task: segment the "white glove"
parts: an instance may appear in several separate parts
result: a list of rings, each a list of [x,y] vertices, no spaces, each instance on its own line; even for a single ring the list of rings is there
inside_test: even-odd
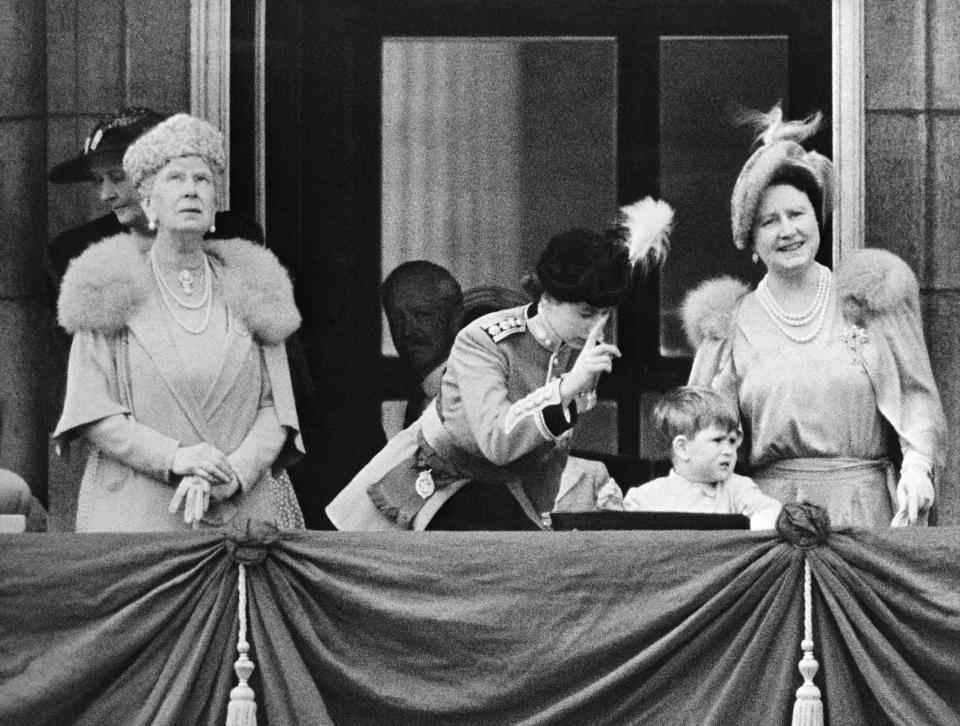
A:
[[[564,406],[568,406],[570,402],[578,397],[595,391],[600,374],[612,372],[613,359],[621,356],[619,349],[613,345],[602,342],[603,328],[609,316],[603,315],[590,331],[586,341],[573,366],[562,378],[560,392]]]
[[[210,482],[198,476],[186,476],[181,481],[171,500],[169,507],[169,513],[175,513],[183,502],[183,515],[185,523],[195,525],[199,523],[209,506],[211,486]]]

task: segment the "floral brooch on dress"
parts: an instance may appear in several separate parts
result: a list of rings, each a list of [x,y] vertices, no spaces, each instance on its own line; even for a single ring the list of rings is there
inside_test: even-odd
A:
[[[852,354],[858,356],[861,354],[864,343],[868,342],[868,337],[866,331],[860,326],[852,323],[841,332],[840,337]]]

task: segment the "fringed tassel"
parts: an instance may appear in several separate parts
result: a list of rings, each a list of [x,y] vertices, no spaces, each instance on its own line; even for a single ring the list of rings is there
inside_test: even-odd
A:
[[[255,694],[252,688],[248,685],[248,681],[255,668],[254,663],[248,658],[249,644],[246,639],[247,624],[246,619],[246,587],[245,568],[244,564],[238,563],[238,612],[239,628],[237,648],[239,656],[234,665],[234,669],[239,680],[238,685],[231,690],[226,721],[226,726],[257,726]]]
[[[804,638],[801,644],[803,655],[798,667],[804,679],[803,685],[797,690],[793,713],[792,726],[823,726],[824,722],[823,706],[819,688],[812,682],[820,666],[812,654],[814,644],[813,639],[812,616],[811,575],[809,562],[804,558]]]

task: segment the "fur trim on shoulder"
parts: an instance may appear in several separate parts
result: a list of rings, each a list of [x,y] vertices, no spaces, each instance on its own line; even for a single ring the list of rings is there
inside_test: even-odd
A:
[[[273,345],[284,342],[300,326],[301,318],[294,301],[292,284],[286,271],[272,252],[249,241],[237,238],[225,240],[212,240],[204,243],[206,252],[223,264],[223,289],[229,308],[251,331],[260,342]]]
[[[687,294],[682,305],[682,319],[689,342],[696,349],[705,339],[722,340],[728,339],[733,333],[736,311],[742,298],[751,290],[744,281],[728,276],[705,281]]]
[[[114,337],[123,330],[134,313],[145,301],[153,282],[146,255],[152,240],[134,234],[123,233],[93,245],[71,263],[64,278],[58,304],[58,321],[71,335],[80,330],[96,331]],[[246,239],[206,240],[203,248],[218,264],[226,304],[260,342],[271,345],[281,344],[299,327],[301,319],[294,302],[292,284],[285,270],[272,252]]]
[[[81,330],[97,331],[109,336],[115,336],[123,330],[130,314],[144,302],[150,281],[149,270],[144,261],[144,253],[149,245],[150,240],[128,233],[122,233],[92,245],[70,264],[64,276],[58,303],[58,321],[71,335]]]
[[[897,255],[883,249],[864,249],[856,251],[845,257],[838,268],[835,280],[837,292],[846,317],[855,322],[862,322],[874,316],[886,313],[904,305],[919,311],[919,287],[916,276],[907,264]]]

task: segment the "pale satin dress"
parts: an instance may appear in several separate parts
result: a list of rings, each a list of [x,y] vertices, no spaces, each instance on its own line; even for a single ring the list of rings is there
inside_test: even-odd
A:
[[[832,295],[823,328],[811,341],[799,343],[784,335],[758,301],[755,292],[746,295],[739,309],[733,345],[732,364],[739,382],[739,405],[748,451],[743,451],[751,475],[763,492],[783,502],[807,500],[828,508],[834,525],[852,524],[886,526],[894,514],[890,454],[895,435],[879,412],[873,385],[861,359],[843,338],[849,327]]]
[[[755,292],[747,293],[733,309],[732,334],[708,336],[698,347],[689,383],[709,386],[726,395],[739,409],[745,440],[739,456],[762,491],[784,503],[805,500],[826,508],[834,526],[888,526],[896,510],[895,459],[901,452],[934,467],[941,453],[944,428],[943,416],[924,341],[916,283],[885,309],[865,309],[832,289],[824,323],[818,334],[807,342],[796,342],[783,333],[760,303]],[[906,266],[870,258],[859,265],[868,270],[880,264]]]

